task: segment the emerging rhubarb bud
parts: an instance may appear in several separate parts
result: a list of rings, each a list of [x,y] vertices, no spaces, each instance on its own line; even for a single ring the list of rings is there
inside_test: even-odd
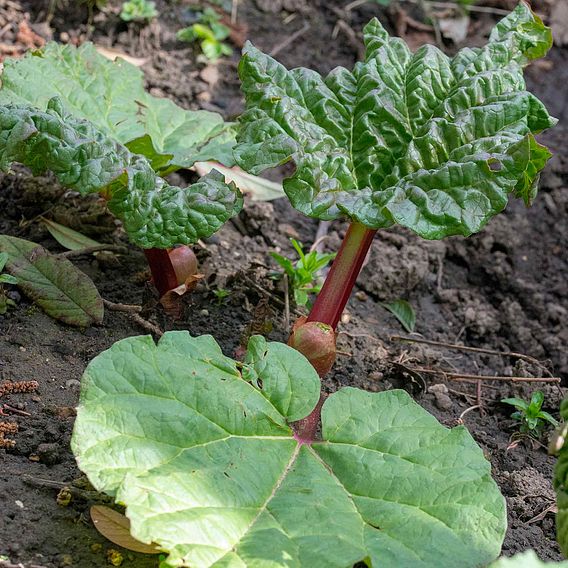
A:
[[[198,262],[194,252],[190,247],[183,245],[169,250],[168,254],[176,275],[178,285],[184,284],[189,277],[197,273]]]
[[[294,325],[292,332],[288,341],[288,345],[294,348],[305,356],[316,370],[320,377],[324,377],[332,367],[335,361],[336,355],[336,336],[335,332],[331,326],[324,323],[311,321],[307,322],[305,317],[300,317]]]

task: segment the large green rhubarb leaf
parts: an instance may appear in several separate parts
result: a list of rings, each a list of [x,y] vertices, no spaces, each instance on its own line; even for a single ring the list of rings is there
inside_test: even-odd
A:
[[[293,205],[303,213],[322,219],[335,219],[344,215],[375,230],[398,222],[426,238],[435,239],[455,234],[468,235],[482,228],[491,217],[505,208],[510,193],[523,198],[528,205],[537,191],[538,176],[551,154],[532,137],[555,123],[541,102],[526,90],[522,69],[531,59],[543,56],[552,44],[551,33],[524,2],[495,27],[485,48],[463,49],[451,59],[434,46],[426,45],[413,54],[402,39],[390,37],[376,18],[365,27],[366,58],[350,71],[339,67],[325,77],[305,68],[289,70],[248,43],[239,67],[247,108],[242,117],[235,157],[240,166],[253,174],[292,160],[296,166],[295,174],[284,182],[284,188]]]
[[[150,337],[131,337],[119,342],[93,360],[84,373],[82,393],[72,443],[79,465],[97,489],[107,492],[125,505],[134,538],[170,552],[166,563],[171,566],[251,568],[347,568],[360,561],[379,568],[427,567],[446,568],[484,566],[498,555],[506,526],[504,501],[490,475],[490,465],[465,428],[445,429],[403,391],[368,393],[347,387],[330,396],[323,406],[322,441],[306,444],[299,443],[287,421],[307,416],[319,399],[319,377],[301,354],[286,346],[253,338],[248,359],[243,365],[226,358],[211,336],[193,338],[186,332],[167,332],[156,346]]]
[[[87,43],[78,48],[50,42],[43,49],[28,52],[22,59],[5,59],[1,79],[0,104],[29,104],[45,111],[50,99],[56,96],[60,98],[65,109],[74,116],[88,120],[121,143],[153,160],[158,153],[161,157],[160,169],[167,171],[181,167],[191,167],[195,161],[216,160],[230,167],[233,163],[232,152],[235,136],[233,126],[225,122],[219,114],[206,111],[187,111],[169,100],[155,97],[145,91],[141,70],[121,59],[112,62],[98,53],[93,44]]]
[[[242,198],[234,183],[226,184],[220,172],[213,171],[188,188],[171,186],[155,173],[147,159],[132,152],[86,120],[78,119],[65,113],[60,99],[54,98],[48,102],[46,111],[40,111],[28,105],[14,105],[0,106],[0,168],[6,170],[15,162],[20,162],[31,168],[34,174],[52,171],[62,184],[85,194],[99,192],[109,199],[109,209],[122,220],[126,231],[133,242],[144,248],[166,248],[178,244],[190,244],[217,231],[226,221],[241,209]]]

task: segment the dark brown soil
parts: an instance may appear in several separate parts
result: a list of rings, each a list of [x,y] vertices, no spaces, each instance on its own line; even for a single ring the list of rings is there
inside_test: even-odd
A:
[[[454,425],[463,413],[463,421],[491,460],[495,477],[509,502],[509,528],[502,553],[507,555],[533,547],[542,559],[561,559],[556,543],[551,480],[554,461],[541,445],[523,441],[511,445],[515,426],[499,399],[513,395],[527,397],[535,385],[484,382],[479,397],[474,384],[445,381],[439,376],[411,371],[414,366],[483,375],[568,377],[568,159],[564,147],[568,102],[564,85],[568,82],[568,50],[554,48],[546,64],[529,68],[528,85],[561,121],[557,129],[541,137],[556,154],[542,177],[541,193],[529,211],[517,201],[472,239],[452,238],[443,242],[424,242],[406,230],[394,229],[379,234],[340,328],[339,345],[342,353],[324,388],[332,392],[345,384],[373,391],[396,387],[408,388],[443,424]],[[0,381],[38,380],[38,393],[5,396],[2,401],[25,413],[8,418],[17,422],[16,448],[0,451],[0,555],[7,557],[13,565],[81,568],[106,566],[108,549],[117,548],[97,533],[89,519],[89,507],[100,500],[86,489],[69,448],[74,406],[78,403],[79,381],[87,362],[116,340],[145,332],[126,315],[107,310],[103,325],[80,331],[55,322],[13,291],[18,306],[0,319]],[[113,302],[142,303],[149,306],[145,315],[164,329],[186,329],[195,335],[211,333],[231,356],[250,327],[262,328],[268,319],[273,323],[270,339],[286,340],[281,290],[265,275],[271,262],[268,250],[292,251],[288,241],[290,235],[308,244],[314,241],[317,223],[296,213],[285,201],[248,205],[235,223],[230,223],[198,251],[206,278],[187,302],[185,318],[172,324],[151,302],[151,293],[145,284],[145,262],[141,252],[131,247],[129,255],[76,262],[95,281],[103,297]],[[184,16],[184,3],[157,2],[161,17],[147,29],[128,28],[111,9],[110,14],[96,14],[93,41],[149,60],[144,67],[149,89],[189,108],[216,109],[230,119],[242,110],[235,69],[237,54],[218,65],[222,79],[214,89],[203,78],[193,48],[177,43],[174,36]],[[288,12],[261,11],[253,0],[239,2],[240,32],[268,52],[309,22],[311,28],[277,56],[287,66],[307,65],[324,72],[339,64],[351,66],[357,56],[357,36],[350,37],[341,29],[336,40],[330,39],[340,16],[357,32],[368,18],[378,14],[394,31],[401,15],[370,3],[352,12],[351,20],[337,8],[346,2],[294,1],[296,16],[286,24]],[[0,232],[33,239],[56,253],[62,250],[34,218],[47,211],[55,219],[104,241],[126,242],[98,201],[68,197],[48,176],[34,180],[21,168],[0,178]],[[402,333],[398,323],[380,303],[406,298],[417,309],[417,337],[532,355],[544,363],[530,364],[515,357],[468,353],[417,343],[401,343],[390,336]],[[44,22],[48,2],[10,2],[11,17],[22,18],[29,12],[36,31],[46,39],[84,40],[86,10],[69,6],[55,12],[50,29]],[[475,20],[467,43],[478,44],[494,18],[491,14]],[[157,567],[157,559],[123,551],[125,567]],[[559,387],[545,385],[546,409],[555,412],[563,395]],[[333,223],[325,247],[335,250],[346,228],[345,224]],[[56,504],[60,487],[74,486],[77,490],[68,507]],[[232,294],[220,305],[210,290],[221,286]],[[408,28],[409,41],[419,41],[424,33]]]

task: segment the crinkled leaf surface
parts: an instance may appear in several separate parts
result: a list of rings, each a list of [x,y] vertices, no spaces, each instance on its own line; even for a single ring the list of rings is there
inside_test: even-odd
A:
[[[162,169],[167,170],[190,166],[196,161],[216,160],[230,167],[233,163],[234,130],[231,124],[226,124],[219,114],[206,111],[190,111],[183,109],[168,99],[161,99],[148,94],[144,88],[142,71],[121,59],[112,62],[97,52],[93,44],[87,43],[78,48],[51,42],[41,49],[29,52],[21,59],[6,59],[4,63],[0,103],[30,104],[44,111],[50,99],[56,96],[61,99],[63,107],[74,116],[88,120],[122,144],[135,145],[137,153],[142,153],[151,159],[156,153],[162,156]],[[151,144],[141,144],[140,138],[150,137]]]
[[[51,254],[42,247],[32,242],[6,235],[0,235],[0,251],[8,254],[6,270],[16,278],[18,287],[50,316],[70,325],[85,326],[103,321],[104,311],[103,302],[95,286],[88,276],[78,269],[68,260]]]
[[[375,230],[398,222],[426,238],[435,239],[455,234],[468,235],[479,230],[490,218],[504,208],[511,192],[529,204],[536,194],[539,173],[551,154],[532,137],[555,123],[542,103],[525,89],[522,68],[532,59],[543,56],[552,44],[551,33],[523,1],[515,10],[495,27],[485,48],[463,49],[451,59],[435,47],[426,45],[413,54],[401,38],[391,38],[375,18],[365,28],[366,59],[350,71],[339,66],[326,77],[306,68],[289,70],[248,43],[238,69],[248,108],[242,117],[235,156],[242,168],[254,174],[291,160],[296,164],[295,174],[284,182],[284,188],[293,205],[303,213],[322,219],[334,219],[345,215]]]
[[[224,356],[211,336],[193,338],[186,332],[167,332],[156,346],[149,336],[124,339],[94,359],[85,371],[81,398],[72,443],[79,465],[94,485],[126,505],[133,536],[143,542],[154,542],[169,553],[168,565],[198,567],[349,567],[361,560],[380,568],[482,566],[497,557],[506,527],[504,501],[492,479],[488,462],[465,428],[445,429],[403,391],[368,393],[347,387],[330,396],[323,407],[323,441],[304,446],[296,441],[284,414],[298,417],[315,407],[319,380],[302,355],[288,347],[253,339],[249,361],[242,368]],[[303,376],[301,381],[291,378],[297,372]]]
[[[40,111],[28,105],[14,105],[0,106],[0,168],[6,170],[15,162],[22,162],[36,174],[51,170],[62,184],[83,193],[102,192],[109,200],[109,209],[123,221],[124,227],[133,242],[144,248],[166,248],[178,244],[189,244],[214,233],[231,217],[239,211],[242,205],[242,198],[234,183],[226,184],[222,175],[214,170],[192,186],[184,188],[169,185],[155,173],[147,159],[132,152],[90,122],[66,114],[59,98],[49,100],[46,111]]]

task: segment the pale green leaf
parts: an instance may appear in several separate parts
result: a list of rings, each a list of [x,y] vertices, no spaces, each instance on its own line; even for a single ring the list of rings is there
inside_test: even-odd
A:
[[[550,32],[522,1],[514,12],[497,25],[486,47],[462,50],[451,59],[434,46],[424,46],[413,54],[401,38],[391,38],[376,18],[365,27],[366,60],[356,64],[352,71],[339,67],[325,77],[305,68],[289,70],[248,43],[245,47],[239,70],[248,109],[242,116],[235,156],[240,166],[254,174],[293,160],[296,167],[294,174],[284,181],[284,188],[292,204],[303,213],[321,219],[334,219],[346,216],[375,230],[398,223],[431,240],[457,234],[466,236],[481,229],[492,216],[504,209],[511,193],[530,204],[536,194],[539,174],[551,154],[532,137],[555,123],[541,102],[525,90],[522,68],[532,59],[543,56],[550,46]]]
[[[120,341],[92,361],[85,372],[72,445],[80,466],[98,490],[106,491],[126,506],[133,537],[142,542],[154,542],[169,553],[167,565],[200,567],[347,568],[367,559],[369,565],[390,568],[405,566],[437,568],[474,567],[485,565],[498,555],[506,526],[505,503],[490,475],[490,465],[465,428],[446,429],[402,391],[370,393],[348,388],[331,395],[323,406],[323,442],[299,443],[277,407],[297,408],[294,419],[312,410],[299,399],[316,390],[320,379],[300,353],[255,337],[250,346],[251,354],[241,376],[237,363],[223,356],[211,336],[193,338],[186,332],[167,332],[156,346],[150,337],[133,337]]]
[[[399,321],[406,331],[410,333],[414,331],[416,320],[416,315],[412,306],[405,300],[400,299],[390,303],[383,303],[382,305],[395,316],[398,321]]]
[[[53,255],[35,243],[7,235],[0,235],[0,252],[7,253],[9,257],[5,269],[17,279],[17,286],[50,316],[70,325],[85,326],[103,321],[104,311],[103,302],[93,282],[67,259]]]
[[[187,111],[169,100],[155,97],[145,92],[142,71],[120,58],[113,62],[99,54],[91,43],[77,47],[50,42],[44,48],[28,52],[22,59],[5,59],[0,94],[0,104],[29,104],[43,111],[54,96],[61,98],[63,108],[74,116],[88,120],[122,144],[136,146],[135,152],[143,151],[150,160],[153,152],[162,156],[161,170],[168,171],[181,167],[189,167],[196,161],[216,160],[230,167],[233,161],[231,150],[234,143],[234,133],[231,125],[224,122],[220,114],[204,111]],[[150,137],[151,144],[142,144],[139,138]]]
[[[46,218],[41,218],[41,222],[45,225],[49,232],[60,245],[69,250],[80,250],[89,247],[101,245],[98,242],[70,228]]]
[[[192,186],[184,188],[169,185],[155,173],[150,164],[144,157],[134,154],[89,122],[66,114],[59,98],[49,100],[47,111],[38,111],[32,107],[17,105],[0,106],[0,168],[6,170],[16,161],[31,168],[34,174],[52,171],[61,183],[84,194],[99,192],[107,196],[109,209],[122,220],[126,231],[133,242],[144,248],[167,248],[179,244],[189,244],[214,233],[241,208],[242,198],[233,183],[226,184],[222,175],[213,171]]]

